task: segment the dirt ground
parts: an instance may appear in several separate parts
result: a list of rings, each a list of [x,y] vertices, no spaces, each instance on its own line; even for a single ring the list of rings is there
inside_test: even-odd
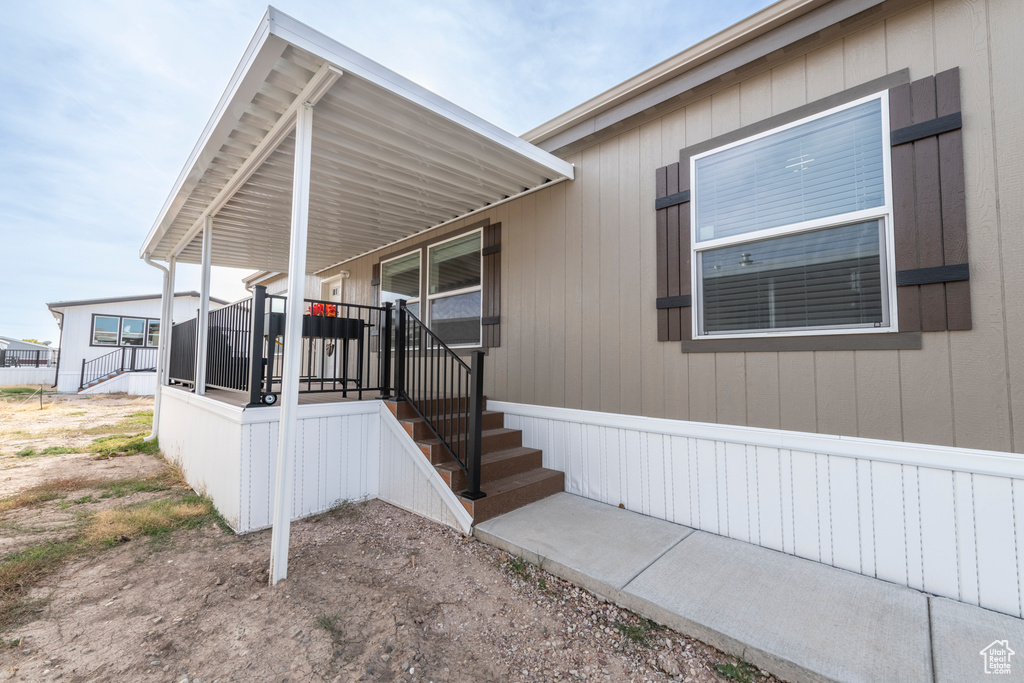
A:
[[[153,538],[137,538],[74,560],[34,585],[22,597],[28,616],[0,636],[0,680],[37,681],[451,681],[664,681],[773,680],[704,644],[659,627],[494,548],[380,501],[352,504],[292,525],[289,578],[272,588],[267,585],[269,531],[238,537],[214,523]],[[82,455],[13,456],[33,439],[37,450],[50,439],[78,439],[75,425],[114,424],[147,407],[146,399],[123,398],[63,400],[44,410],[53,421],[22,424],[14,444],[0,423],[0,469],[4,497],[52,477],[87,474],[94,492],[103,489],[96,479],[138,478],[162,471],[160,458],[144,454],[98,461]],[[5,561],[11,552],[73,532],[74,524],[102,506],[138,504],[166,493],[142,492],[70,505],[85,496],[76,490],[65,497],[0,513],[0,539]],[[36,527],[16,514],[44,516],[48,524]]]

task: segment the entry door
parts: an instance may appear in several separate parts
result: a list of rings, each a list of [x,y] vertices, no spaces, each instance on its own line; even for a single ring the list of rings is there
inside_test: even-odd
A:
[[[327,345],[325,349],[323,375],[324,379],[333,379],[342,377],[341,371],[340,360],[342,353],[342,344],[336,340],[326,341],[322,342]],[[321,299],[328,302],[341,303],[344,295],[344,285],[345,281],[341,275],[321,282]]]

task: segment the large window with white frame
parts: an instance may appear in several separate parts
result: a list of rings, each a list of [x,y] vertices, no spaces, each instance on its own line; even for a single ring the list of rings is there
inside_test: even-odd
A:
[[[418,317],[420,308],[421,268],[421,252],[418,250],[381,262],[380,277],[380,303],[390,302],[394,303],[400,299],[405,299],[409,310]]]
[[[482,230],[476,230],[441,241],[435,242],[380,263],[380,303],[405,299],[409,310],[420,319],[446,344],[453,347],[475,347],[482,343]]]
[[[874,332],[893,332],[896,328],[887,94],[881,93],[690,158],[693,319],[694,338]]]
[[[427,290],[429,326],[448,346],[478,346],[481,342],[482,280],[481,231],[476,231],[427,247]]]

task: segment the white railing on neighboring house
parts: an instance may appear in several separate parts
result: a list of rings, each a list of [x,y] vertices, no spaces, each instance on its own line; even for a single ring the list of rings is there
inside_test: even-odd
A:
[[[566,491],[649,515],[1019,617],[1024,615],[1024,456],[923,445],[608,414],[492,401],[488,407],[506,413],[506,427],[524,430],[524,445],[544,450],[544,466],[566,472]]]

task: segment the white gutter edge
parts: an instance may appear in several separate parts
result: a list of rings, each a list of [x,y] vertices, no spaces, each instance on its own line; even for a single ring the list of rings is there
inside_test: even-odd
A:
[[[161,311],[160,334],[157,352],[157,366],[153,416],[150,434],[142,439],[147,443],[157,437],[161,404],[163,377],[166,370],[164,360],[164,350],[169,330],[165,323],[167,318],[169,318],[168,311],[167,291],[169,287],[170,273],[169,269],[152,261],[149,254],[145,253],[142,258],[147,264],[162,271],[164,282],[161,299]],[[172,303],[174,299],[172,295],[171,299]]]

